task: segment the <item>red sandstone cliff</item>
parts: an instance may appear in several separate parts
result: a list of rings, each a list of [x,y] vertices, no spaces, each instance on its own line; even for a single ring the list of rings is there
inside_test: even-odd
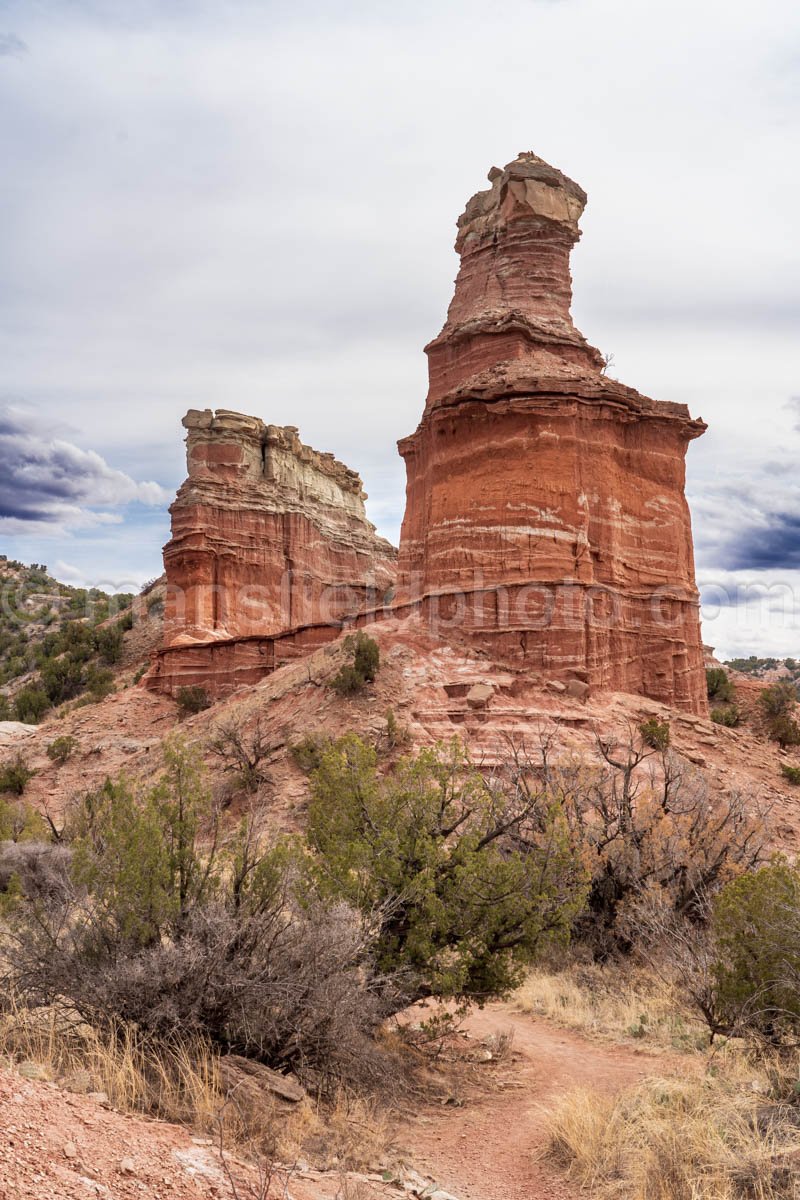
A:
[[[329,454],[322,454],[302,444],[295,428],[266,425],[256,418],[223,410],[190,411],[185,418],[188,474],[171,508],[172,536],[164,550],[167,590],[164,645],[148,683],[156,690],[174,691],[177,685],[198,683],[216,695],[241,683],[254,682],[276,666],[276,641],[284,640],[290,654],[294,644],[313,645],[337,635],[340,620],[381,603],[394,578],[396,552],[367,522],[361,478]]]
[[[602,355],[588,344],[572,323],[569,258],[586,198],[580,186],[532,154],[522,154],[504,169],[490,171],[491,187],[473,197],[458,222],[457,248],[461,264],[445,327],[428,346],[430,385],[424,416],[416,432],[398,444],[407,466],[407,503],[400,548],[397,603],[419,599],[428,620],[441,629],[458,628],[474,634],[496,657],[528,666],[549,677],[642,694],[690,711],[705,712],[706,699],[690,519],[684,495],[684,460],[688,442],[706,429],[683,405],[653,401],[603,375]]]

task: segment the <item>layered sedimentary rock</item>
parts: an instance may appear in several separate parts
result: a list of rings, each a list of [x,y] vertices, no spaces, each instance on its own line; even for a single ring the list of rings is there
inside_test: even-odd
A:
[[[418,431],[398,444],[407,467],[407,507],[401,535],[397,602],[418,602],[433,626],[467,631],[496,657],[528,666],[547,677],[642,694],[699,713],[707,708],[690,519],[683,491],[686,445],[706,429],[682,404],[652,401],[606,376],[601,353],[589,345],[572,323],[569,258],[587,196],[578,185],[531,153],[489,174],[490,188],[472,197],[458,223],[456,247],[462,261],[444,329],[428,346],[430,389]]]
[[[286,657],[338,635],[342,621],[382,603],[394,579],[396,553],[367,520],[361,479],[330,454],[320,453],[302,444],[295,428],[267,425],[259,419],[224,410],[192,410],[185,417],[188,475],[171,507],[172,535],[163,552],[167,582],[164,644],[148,682],[154,689],[170,691],[183,684],[202,684],[213,696],[261,677]]]

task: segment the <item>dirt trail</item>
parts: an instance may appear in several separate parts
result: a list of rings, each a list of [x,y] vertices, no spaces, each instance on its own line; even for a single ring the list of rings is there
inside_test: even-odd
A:
[[[465,1027],[472,1038],[483,1039],[506,1032],[513,1033],[514,1065],[507,1077],[471,1096],[464,1107],[427,1108],[401,1130],[400,1144],[408,1149],[417,1169],[460,1200],[577,1200],[580,1192],[538,1156],[544,1141],[544,1114],[565,1091],[581,1086],[614,1092],[646,1076],[675,1070],[682,1061],[678,1056],[659,1056],[627,1047],[597,1043],[515,1010],[511,1005],[496,1004],[470,1016]]]
[[[465,1026],[474,1043],[506,1033],[513,1034],[513,1059],[470,1087],[465,1106],[429,1105],[405,1119],[395,1142],[416,1178],[432,1182],[458,1200],[579,1200],[578,1190],[537,1156],[544,1139],[544,1114],[559,1096],[576,1085],[615,1091],[647,1075],[687,1069],[690,1060],[677,1056],[659,1056],[624,1046],[594,1042],[515,1010],[511,1005],[494,1004],[470,1016]],[[33,1082],[0,1068],[0,1200],[80,1200],[93,1196],[122,1200],[145,1195],[154,1200],[231,1200],[232,1192],[213,1147],[204,1139],[193,1139],[186,1129],[115,1112],[87,1097],[61,1092],[53,1083]],[[289,1193],[293,1200],[340,1200],[344,1196],[401,1200],[419,1193],[371,1175],[351,1177],[348,1189],[337,1174],[303,1171],[291,1175]],[[242,1167],[240,1195],[248,1195],[247,1168]]]

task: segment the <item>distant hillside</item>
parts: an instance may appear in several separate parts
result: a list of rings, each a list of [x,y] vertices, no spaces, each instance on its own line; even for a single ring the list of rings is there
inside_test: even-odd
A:
[[[783,659],[772,657],[759,657],[752,655],[745,658],[735,658],[724,662],[727,667],[738,672],[771,682],[781,678],[788,678],[794,681],[800,680],[800,662],[791,657]]]
[[[155,637],[130,636],[135,620],[160,625],[163,590],[159,581],[145,589],[141,599],[129,593],[110,595],[97,589],[77,588],[61,583],[48,574],[45,564],[27,565],[0,555],[0,719],[37,723],[51,709],[71,701],[90,704],[115,690],[120,671],[134,659],[145,663]]]

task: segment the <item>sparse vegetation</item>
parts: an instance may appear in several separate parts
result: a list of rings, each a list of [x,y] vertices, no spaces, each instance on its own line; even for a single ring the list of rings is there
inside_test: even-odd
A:
[[[232,718],[220,723],[215,729],[209,741],[209,748],[214,756],[222,763],[224,771],[232,776],[238,786],[248,794],[254,794],[265,780],[265,766],[283,740],[268,731],[261,717],[257,717],[248,729],[242,720]]]
[[[567,1095],[548,1119],[550,1152],[592,1196],[623,1196],[637,1200],[794,1200],[797,1195],[794,1161],[800,1149],[800,1139],[794,1105],[794,1079],[787,1071],[780,1074],[736,1061],[720,1064],[715,1073],[647,1080],[615,1097],[582,1088]]]
[[[178,687],[175,698],[179,709],[184,715],[192,715],[200,712],[210,707],[211,701],[205,688],[198,685]]]
[[[28,568],[18,563],[0,563],[0,585],[4,594],[3,612],[0,616],[0,683],[10,687],[9,707],[12,703],[16,720],[38,724],[49,708],[84,696],[91,702],[108,694],[113,689],[113,676],[107,668],[121,661],[124,634],[133,624],[130,595],[109,596],[97,590],[69,588],[49,577],[41,563]]]
[[[386,714],[386,742],[387,748],[391,751],[408,745],[411,739],[408,728],[401,724],[398,720],[393,710],[389,709]]]
[[[290,747],[291,756],[298,767],[309,775],[320,766],[324,753],[331,747],[332,739],[322,734],[306,734]]]
[[[330,686],[341,695],[353,695],[363,691],[367,684],[373,682],[379,668],[380,654],[377,642],[362,631],[358,631],[356,634],[348,636],[344,643],[345,649],[352,657],[352,662],[344,664],[330,681]]]
[[[28,784],[36,773],[29,765],[21,753],[17,753],[13,759],[0,765],[0,793],[9,793],[16,796],[22,796]]]
[[[740,708],[735,704],[725,704],[727,705],[713,707],[710,711],[711,720],[715,723],[730,728],[735,728],[740,725],[742,718],[742,714]]]
[[[46,753],[49,758],[61,766],[70,759],[78,747],[78,742],[74,737],[67,735],[63,735],[56,738],[46,746]]]
[[[688,1002],[679,984],[640,966],[616,961],[608,965],[572,963],[557,969],[544,967],[532,969],[513,998],[521,1010],[532,1013],[588,1035],[619,1040],[634,1038],[654,1047],[689,1053],[708,1046],[707,1030]]]
[[[706,669],[707,694],[709,699],[719,705],[727,705],[732,703],[735,697],[735,688],[725,668],[718,667]]]
[[[796,766],[788,764],[780,763],[781,771],[785,779],[794,785],[800,785],[800,766]]]
[[[782,859],[763,865],[763,815],[752,797],[716,791],[672,749],[669,723],[655,718],[631,727],[628,737],[598,739],[599,760],[569,759],[544,735],[533,750],[510,742],[498,766],[475,765],[459,743],[402,755],[409,736],[391,709],[371,737],[305,735],[290,750],[309,778],[308,837],[275,841],[255,803],[273,753],[284,741],[258,712],[216,721],[206,746],[237,790],[236,821],[207,784],[198,751],[178,739],[166,743],[162,776],[142,782],[119,775],[81,797],[50,830],[19,801],[26,784],[0,805],[0,1053],[47,1057],[57,1078],[80,1069],[117,1104],[211,1129],[224,1108],[229,1135],[274,1151],[273,1114],[226,1103],[232,1054],[295,1075],[321,1096],[340,1097],[343,1084],[367,1090],[395,1078],[397,1045],[381,1032],[387,1018],[413,1001],[434,998],[481,1004],[518,986],[518,1006],[588,1033],[696,1056],[710,1033],[782,1050],[800,1029],[800,875]],[[716,1051],[719,1069],[703,1078],[691,1059],[684,1078],[644,1085],[612,1101],[590,1093],[569,1097],[552,1120],[551,1150],[589,1189],[648,1200],[789,1197],[781,1164],[800,1147],[784,1058],[774,1071],[751,1066],[764,1090],[754,1096],[736,1075],[745,1056],[728,1048]],[[49,663],[28,690],[83,687],[121,651],[122,634],[91,639],[90,659]],[[357,693],[375,680],[379,665],[378,644],[360,632],[346,642]],[[765,720],[795,717],[786,687],[761,709]],[[201,712],[210,702],[203,688],[181,688],[180,711]],[[51,761],[65,764],[79,746],[66,734],[46,746]],[[738,712],[722,675],[714,689],[717,713]],[[800,769],[781,764],[785,777],[800,783]]]
[[[800,727],[794,717],[797,701],[797,690],[792,683],[784,680],[767,687],[760,695],[758,701],[769,736],[783,748],[800,744]]]
[[[655,750],[664,751],[669,747],[671,737],[669,724],[655,718],[651,718],[639,725],[639,731],[645,745]]]

